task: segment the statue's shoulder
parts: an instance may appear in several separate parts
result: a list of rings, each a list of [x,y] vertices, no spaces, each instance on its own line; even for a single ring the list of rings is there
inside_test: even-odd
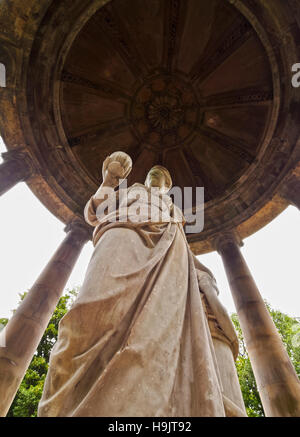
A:
[[[117,192],[123,193],[128,192],[135,189],[140,188],[146,188],[143,184],[139,183],[135,183],[129,186],[121,184]]]
[[[147,187],[143,184],[139,183],[135,183],[131,185],[127,188],[128,193],[129,192],[135,191],[139,191],[143,190],[148,192],[148,191]]]

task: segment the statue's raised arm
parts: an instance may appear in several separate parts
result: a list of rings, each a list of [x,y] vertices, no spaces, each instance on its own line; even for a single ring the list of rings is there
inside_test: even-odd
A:
[[[98,207],[104,200],[106,195],[110,189],[112,190],[119,186],[119,185],[123,179],[127,178],[132,169],[132,161],[129,155],[123,152],[115,152],[107,157],[104,161],[102,167],[102,183],[97,191],[90,199],[87,203],[84,210],[84,215],[86,222],[93,226],[98,226],[98,218],[96,212]]]

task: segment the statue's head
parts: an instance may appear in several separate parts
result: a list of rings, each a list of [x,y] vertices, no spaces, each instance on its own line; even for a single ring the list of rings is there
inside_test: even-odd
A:
[[[159,188],[160,193],[164,194],[168,192],[172,187],[172,180],[169,171],[164,167],[159,165],[155,165],[155,166],[151,168],[147,175],[145,182],[145,186],[149,188],[151,187],[155,187]]]

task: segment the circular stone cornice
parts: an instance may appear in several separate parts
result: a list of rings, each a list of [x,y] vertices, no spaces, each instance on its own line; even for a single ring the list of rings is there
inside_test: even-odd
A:
[[[5,98],[1,105],[1,133],[9,149],[24,145],[41,173],[28,182],[31,189],[49,209],[63,221],[69,222],[74,215],[82,214],[84,204],[97,187],[96,181],[77,159],[70,147],[64,130],[60,112],[60,80],[65,60],[74,40],[87,21],[109,0],[91,2],[85,1],[44,2],[40,9],[35,2],[26,1],[28,18],[16,41],[11,41],[5,46],[13,60],[9,69],[16,78],[16,83],[11,83],[7,90],[1,91]],[[295,42],[299,34],[299,28],[290,10],[278,0],[272,0],[272,9],[267,1],[230,1],[249,21],[259,37],[269,58],[273,77],[273,106],[268,129],[258,156],[236,183],[221,196],[208,202],[205,206],[206,227],[201,234],[187,236],[196,253],[213,250],[212,237],[222,231],[237,228],[242,238],[266,224],[287,206],[276,194],[281,181],[294,165],[298,158],[299,144],[298,122],[299,118],[299,92],[290,86],[291,65],[300,60],[299,47]],[[179,126],[181,121],[180,113],[173,120],[168,119],[168,107],[179,104],[166,95],[163,100],[152,94],[146,116],[149,123],[163,125],[166,130]],[[136,134],[141,135],[140,130],[136,127]],[[32,15],[30,6],[36,10]],[[161,103],[167,101],[165,108]]]

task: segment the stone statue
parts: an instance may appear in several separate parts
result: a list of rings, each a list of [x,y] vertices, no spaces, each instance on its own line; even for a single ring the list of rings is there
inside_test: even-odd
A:
[[[42,398],[39,405],[39,416],[134,416],[138,417],[243,416],[245,411],[234,365],[238,347],[235,331],[226,311],[218,300],[216,283],[212,273],[191,253],[183,228],[185,221],[182,213],[167,194],[173,184],[168,169],[157,165],[149,171],[144,185],[137,183],[129,187],[113,191],[132,169],[130,156],[118,151],[103,162],[103,183],[85,207],[85,220],[95,228],[93,237],[94,249],[80,293],[70,310],[60,321],[58,339],[53,349]],[[110,189],[115,195],[115,202],[108,203],[108,212],[101,211],[105,195]],[[150,209],[157,213],[158,221],[147,220],[147,213]]]

